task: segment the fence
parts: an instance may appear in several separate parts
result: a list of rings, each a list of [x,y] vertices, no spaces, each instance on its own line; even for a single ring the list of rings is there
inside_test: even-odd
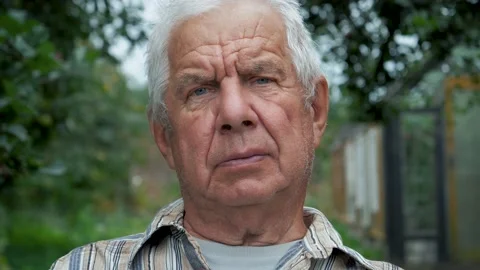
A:
[[[332,186],[334,193],[334,202],[335,208],[340,218],[357,229],[365,236],[380,241],[384,241],[385,235],[384,225],[383,182],[382,127],[375,125],[367,125],[357,124],[346,126],[342,128],[341,135],[334,145],[332,152],[332,164],[334,167],[332,171]]]
[[[383,126],[368,124],[359,124],[347,125],[342,128],[332,149],[332,183],[335,209],[340,218],[367,237],[387,244],[390,256],[393,261],[415,263],[450,261],[472,263],[480,263],[480,212],[477,208],[477,202],[480,197],[480,108],[480,78],[464,77],[455,77],[445,80],[444,101],[440,107],[401,112],[393,119]]]

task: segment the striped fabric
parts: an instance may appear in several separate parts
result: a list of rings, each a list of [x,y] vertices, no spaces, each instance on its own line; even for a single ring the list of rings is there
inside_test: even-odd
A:
[[[183,200],[179,199],[159,211],[155,218],[144,233],[111,240],[96,242],[76,249],[58,260],[52,265],[51,270],[60,270],[127,269],[131,270],[162,269],[209,269],[197,243],[183,228]],[[401,269],[388,263],[368,260],[353,250],[343,245],[340,236],[333,228],[331,224],[321,212],[312,208],[304,207],[304,219],[312,221],[305,236],[302,241],[292,247],[278,263],[275,269],[370,269],[374,270],[387,269]]]

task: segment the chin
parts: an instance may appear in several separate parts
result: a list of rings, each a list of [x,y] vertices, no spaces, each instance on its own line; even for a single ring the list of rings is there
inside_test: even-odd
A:
[[[269,202],[274,199],[277,194],[283,188],[277,187],[270,187],[246,186],[241,186],[237,188],[233,187],[217,194],[215,200],[224,205],[232,207],[249,206],[264,204]]]

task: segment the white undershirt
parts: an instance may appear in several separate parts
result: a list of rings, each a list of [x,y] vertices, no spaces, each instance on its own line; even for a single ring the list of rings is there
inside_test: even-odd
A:
[[[231,246],[196,238],[195,239],[199,244],[201,252],[205,258],[209,266],[213,270],[222,270],[226,269],[233,270],[247,269],[256,270],[274,269],[277,264],[290,248],[301,240],[277,245],[267,246]]]

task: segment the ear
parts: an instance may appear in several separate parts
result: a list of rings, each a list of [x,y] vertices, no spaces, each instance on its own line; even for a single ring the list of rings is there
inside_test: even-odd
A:
[[[326,127],[329,107],[329,92],[327,80],[324,76],[320,76],[317,80],[315,86],[315,95],[312,101],[313,126],[314,139],[314,143],[315,147],[318,147]]]
[[[153,136],[156,144],[158,148],[167,162],[169,166],[172,170],[175,170],[175,165],[172,152],[171,141],[170,135],[163,125],[154,120],[150,119],[149,122],[150,129]]]

